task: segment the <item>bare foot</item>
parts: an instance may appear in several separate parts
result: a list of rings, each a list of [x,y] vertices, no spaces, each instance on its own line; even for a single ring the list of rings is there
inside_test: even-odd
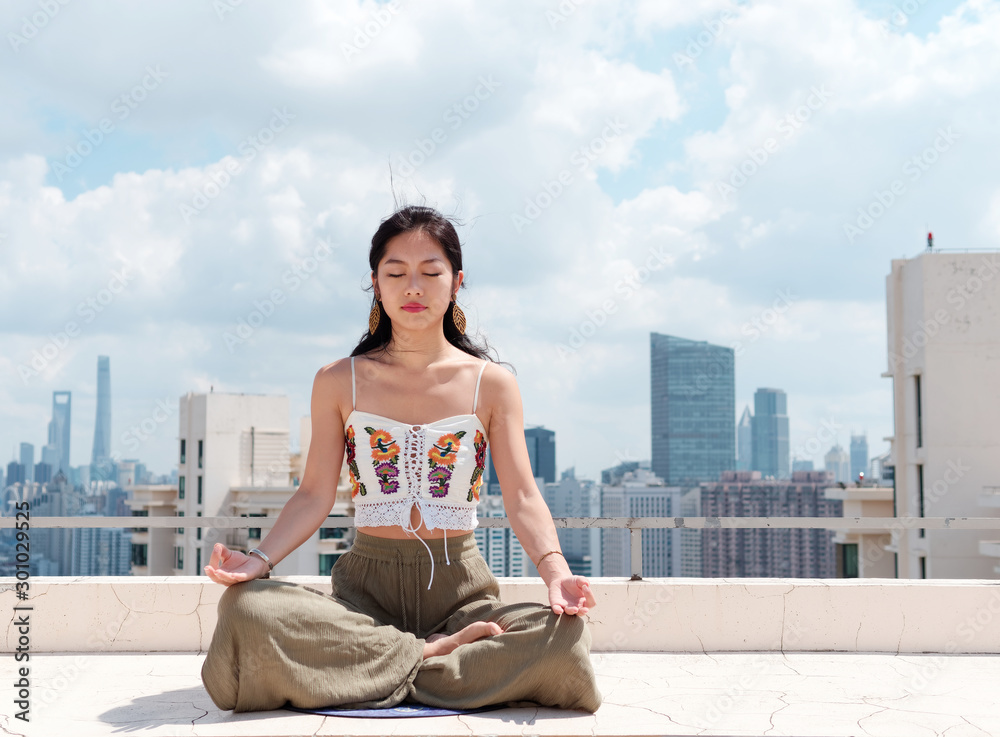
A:
[[[451,652],[460,645],[473,642],[480,639],[502,633],[502,629],[496,622],[474,622],[453,635],[446,635],[439,633],[430,636],[426,639],[423,654],[423,658],[445,655]]]

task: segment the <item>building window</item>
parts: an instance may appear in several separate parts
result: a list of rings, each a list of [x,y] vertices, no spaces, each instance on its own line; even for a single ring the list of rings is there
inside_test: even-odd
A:
[[[343,528],[325,528],[321,527],[319,531],[319,540],[334,539],[343,539],[346,530]],[[330,515],[328,519],[339,518],[343,517],[335,515]]]
[[[131,564],[134,566],[140,566],[144,567],[148,565],[147,559],[148,553],[148,546],[145,544],[131,544]]]
[[[197,504],[201,505],[203,502],[203,478],[200,474],[197,478]]]
[[[202,566],[201,562],[202,558],[202,552],[201,548],[196,548],[196,574],[200,574],[202,571]]]
[[[174,569],[182,570],[184,566],[183,557],[183,546],[175,546],[174,549],[175,556]]]
[[[132,510],[132,517],[148,517],[148,510]],[[144,533],[148,532],[148,528],[132,528],[132,532],[137,533]]]
[[[178,496],[180,500],[185,498],[186,476],[180,476],[178,480]]]
[[[858,544],[844,544],[842,547],[842,556],[843,578],[859,578],[858,563]]]
[[[254,539],[258,541],[261,539],[261,528],[248,528],[248,538]],[[267,515],[264,513],[250,513],[248,514],[243,514],[240,516],[247,517],[264,517]]]
[[[186,464],[186,439],[181,438],[180,441],[180,464]]]
[[[196,530],[196,539],[201,541],[202,537],[202,528],[198,527]],[[202,515],[201,511],[198,511],[196,514],[197,517],[201,517]],[[200,563],[196,568],[200,569]],[[199,551],[200,553],[200,548]]]
[[[914,376],[915,382],[915,402],[916,432],[916,447],[922,447],[922,413],[921,390],[921,377],[919,374]]]
[[[926,560],[926,556],[919,556],[920,575],[920,579],[927,579]]]
[[[203,440],[198,440],[198,465],[197,463],[199,469],[203,468]]]
[[[917,516],[921,518],[925,517],[924,500],[924,468],[922,464],[916,465],[917,473],[918,499],[918,505]],[[925,537],[925,528],[920,528],[918,532],[919,537]]]
[[[178,534],[184,534],[184,528],[180,527],[176,529],[176,530]],[[178,517],[183,517],[185,516],[185,512],[183,510],[179,510],[181,511],[178,511]]]
[[[331,575],[332,568],[339,556],[339,554],[319,554],[319,575],[327,576]]]

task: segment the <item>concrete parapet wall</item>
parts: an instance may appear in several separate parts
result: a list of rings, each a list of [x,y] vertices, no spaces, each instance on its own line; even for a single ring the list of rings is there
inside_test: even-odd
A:
[[[1000,585],[993,581],[861,579],[650,579],[634,582],[622,579],[596,578],[590,580],[598,602],[588,617],[595,652],[830,651],[908,653],[1000,653]],[[207,650],[215,626],[217,603],[225,588],[203,577],[35,577],[30,581],[30,598],[20,602],[16,597],[13,578],[0,579],[0,602],[11,615],[5,626],[4,652],[15,652],[20,636],[15,618],[28,615],[30,623],[30,647],[32,652],[194,652]],[[545,601],[545,588],[539,578],[500,578],[503,601]],[[330,593],[329,577],[290,576],[277,578]]]

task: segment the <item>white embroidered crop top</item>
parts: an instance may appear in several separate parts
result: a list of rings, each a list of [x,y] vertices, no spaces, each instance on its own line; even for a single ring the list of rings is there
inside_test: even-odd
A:
[[[485,470],[485,460],[488,441],[485,427],[475,413],[482,374],[487,362],[483,362],[477,380],[472,414],[457,415],[421,425],[409,425],[390,418],[357,410],[354,359],[352,355],[352,410],[345,424],[346,451],[357,527],[400,526],[413,533],[410,517],[412,507],[417,505],[422,523],[427,529],[470,530],[478,526],[476,511]]]

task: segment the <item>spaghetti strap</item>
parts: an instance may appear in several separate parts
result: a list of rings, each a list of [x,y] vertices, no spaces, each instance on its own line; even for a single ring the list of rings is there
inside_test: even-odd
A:
[[[476,408],[478,404],[478,397],[480,384],[482,375],[486,365],[489,361],[484,361],[481,367],[477,380],[474,402],[473,410],[473,414],[477,413],[476,412]]]
[[[355,408],[356,404],[355,372],[354,365],[354,356],[351,356],[352,387],[352,412]]]

